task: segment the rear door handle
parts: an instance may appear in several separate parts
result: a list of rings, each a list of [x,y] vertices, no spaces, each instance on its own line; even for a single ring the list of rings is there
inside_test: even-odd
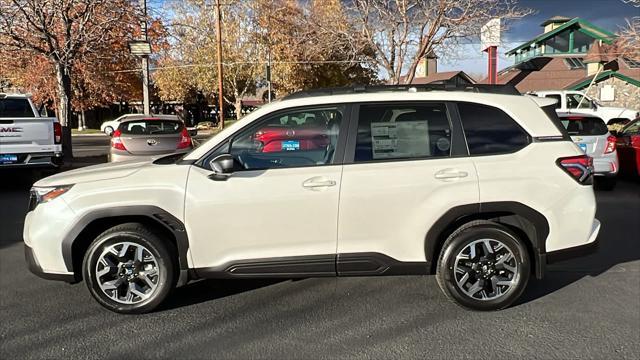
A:
[[[455,169],[445,169],[435,173],[434,177],[437,179],[448,179],[463,178],[468,176],[468,172],[462,171]]]
[[[302,184],[303,187],[309,189],[322,188],[334,186],[337,184],[336,181],[325,178],[327,177],[322,177],[318,176],[320,177],[315,177],[305,180]]]

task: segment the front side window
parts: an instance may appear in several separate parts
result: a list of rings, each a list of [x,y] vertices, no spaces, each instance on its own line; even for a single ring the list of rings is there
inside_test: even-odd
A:
[[[381,160],[417,159],[449,156],[451,151],[451,127],[445,104],[384,104],[382,105],[362,105],[359,112],[358,127],[354,162],[361,162]]]
[[[579,103],[580,104],[580,109],[589,109],[593,106],[591,101],[589,98],[585,97],[581,104],[580,103],[580,102],[583,97],[583,95],[579,94],[567,94],[567,108],[571,109],[575,109],[578,108]]]
[[[333,163],[338,140],[339,131],[345,109],[341,106],[334,106],[292,111],[269,117],[256,125],[242,130],[235,136],[231,140],[229,152],[235,159],[240,168],[246,170],[260,170],[264,169],[324,165]]]
[[[511,117],[498,108],[474,103],[458,103],[458,109],[460,114],[469,151],[471,155],[480,155],[510,153],[518,150],[528,145],[530,141],[529,136]]]

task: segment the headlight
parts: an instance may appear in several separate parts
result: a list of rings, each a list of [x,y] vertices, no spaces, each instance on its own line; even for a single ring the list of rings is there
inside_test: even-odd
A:
[[[33,210],[39,204],[48,202],[60,196],[68,191],[73,185],[63,185],[65,186],[45,187],[31,187],[30,194],[29,211]]]

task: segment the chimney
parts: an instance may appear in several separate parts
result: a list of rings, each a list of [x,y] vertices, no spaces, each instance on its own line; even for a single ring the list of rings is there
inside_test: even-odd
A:
[[[431,51],[424,57],[420,60],[416,69],[415,77],[425,77],[437,73],[437,57],[433,51]]]
[[[561,26],[572,19],[567,17],[561,16],[553,16],[545,21],[540,25],[544,27],[544,33],[546,33],[555,29]]]

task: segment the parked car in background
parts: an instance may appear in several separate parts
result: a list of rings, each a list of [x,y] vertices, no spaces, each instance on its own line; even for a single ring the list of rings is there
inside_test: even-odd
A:
[[[606,190],[612,190],[616,184],[616,177],[619,169],[618,154],[616,148],[616,137],[609,132],[607,127],[602,119],[596,116],[571,113],[562,113],[558,114],[562,124],[565,128],[573,141],[578,145],[583,152],[593,158],[593,162],[595,179],[595,185],[599,188]]]
[[[593,99],[579,91],[559,90],[548,90],[544,91],[538,91],[531,93],[540,97],[552,98],[558,100],[556,107],[556,111],[564,113],[577,113],[594,115],[602,119],[608,125],[610,120],[623,118],[631,120],[639,116],[638,109],[632,109],[617,107],[611,107],[603,106]]]
[[[128,117],[121,121],[116,131],[112,134],[109,158],[109,162],[115,162],[138,159],[148,159],[155,156],[174,153],[185,153],[193,148],[193,143],[189,132],[182,121],[176,115],[163,115],[153,116],[137,115]]]
[[[577,148],[560,123],[549,99],[502,93],[503,87],[475,85],[457,89],[408,86],[318,90],[292,95],[246,115],[185,156],[170,155],[150,161],[100,165],[78,169],[40,180],[34,185],[24,225],[25,256],[31,271],[43,277],[74,282],[84,280],[94,299],[109,310],[124,313],[145,313],[159,306],[174,287],[202,278],[304,278],[318,276],[370,276],[435,274],[439,286],[448,298],[467,308],[486,311],[506,308],[520,297],[531,277],[543,278],[548,264],[594,250],[600,229],[592,183],[592,159]],[[287,119],[319,120],[336,130],[327,132],[329,142],[326,147],[287,145],[281,139],[279,151],[263,152],[255,138],[257,131],[279,123],[285,133],[298,130],[303,121],[289,124]],[[154,125],[163,122],[162,132],[185,133],[174,121],[142,118],[120,124],[116,144],[147,149],[143,139],[125,139],[152,135]]]
[[[295,117],[291,115],[286,115],[279,118],[275,118],[272,123],[266,124],[255,133],[253,141],[255,141],[256,151],[263,152],[297,151],[300,150],[304,151],[319,150],[324,151],[326,147],[331,145],[330,137],[332,128],[334,129],[333,136],[337,136],[337,130],[335,127],[338,120],[334,112],[320,110],[316,112],[304,114],[304,117]]]
[[[41,117],[29,96],[22,94],[10,94],[0,93],[0,168],[58,168],[62,163],[62,128],[56,117]]]
[[[628,124],[620,131],[616,133],[617,139],[617,146],[620,165],[620,171],[622,174],[640,177],[640,117]]]
[[[101,124],[100,129],[100,130],[106,134],[106,135],[111,136],[113,133],[119,126],[122,121],[126,119],[135,117],[141,115],[139,114],[125,114],[113,120],[106,121]]]

